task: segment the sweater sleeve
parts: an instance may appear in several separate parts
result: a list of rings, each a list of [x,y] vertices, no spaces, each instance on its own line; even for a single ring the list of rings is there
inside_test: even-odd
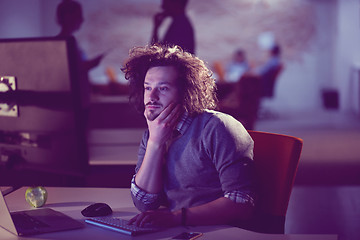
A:
[[[213,122],[210,122],[207,127],[209,128],[204,140],[207,144],[209,157],[213,160],[214,165],[218,172],[221,185],[224,196],[237,202],[241,202],[245,201],[253,204],[255,197],[256,188],[255,175],[255,168],[253,160],[253,151],[254,143],[250,136],[241,123],[229,116],[220,115],[219,118],[213,118]]]

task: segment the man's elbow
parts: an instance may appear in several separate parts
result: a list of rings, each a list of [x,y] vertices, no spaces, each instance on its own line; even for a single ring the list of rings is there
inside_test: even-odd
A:
[[[143,201],[136,199],[136,197],[132,196],[133,198],[133,202],[135,207],[141,212],[145,212],[151,210],[155,210],[159,208],[160,206],[161,205],[157,202],[152,203],[148,204],[143,202]]]
[[[234,203],[234,209],[232,222],[235,221],[246,221],[252,219],[254,215],[255,210],[255,206],[249,203]]]

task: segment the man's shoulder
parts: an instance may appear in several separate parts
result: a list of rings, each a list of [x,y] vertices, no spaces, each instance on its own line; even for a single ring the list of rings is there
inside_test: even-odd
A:
[[[205,110],[205,111],[198,115],[195,119],[196,119],[199,121],[213,124],[217,124],[221,123],[225,125],[230,125],[228,124],[234,125],[232,124],[238,125],[242,125],[240,122],[230,115],[225,113],[214,110]]]
[[[232,116],[226,113],[221,112],[216,110],[209,110],[207,109],[201,114],[208,118],[226,119],[230,119],[235,120],[237,120],[232,117]]]
[[[206,110],[198,116],[198,121],[194,128],[202,128],[201,134],[207,138],[211,138],[215,136],[222,139],[226,142],[229,139],[238,139],[235,141],[245,143],[250,143],[251,138],[244,126],[235,118],[228,114],[217,111],[211,110]]]

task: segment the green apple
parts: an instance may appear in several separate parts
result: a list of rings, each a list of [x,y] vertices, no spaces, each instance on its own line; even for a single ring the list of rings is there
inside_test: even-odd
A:
[[[38,187],[30,187],[26,190],[25,197],[26,200],[31,206],[36,208],[41,207],[46,203],[48,193],[47,192],[45,188],[41,186],[36,186]]]

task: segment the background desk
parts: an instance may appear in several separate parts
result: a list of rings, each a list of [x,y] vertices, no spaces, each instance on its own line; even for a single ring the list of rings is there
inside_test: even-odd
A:
[[[183,227],[178,227],[155,233],[132,237],[119,233],[89,225],[84,223],[84,227],[83,229],[37,235],[29,237],[18,237],[0,227],[0,240],[25,239],[29,240],[38,239],[98,239],[105,240],[112,239],[136,239],[140,240],[145,239],[170,239],[174,236],[186,231],[195,231],[202,232],[203,236],[199,239],[215,240],[222,239],[271,240],[306,240],[336,240],[338,236],[334,235],[273,235],[256,233],[238,228],[226,226],[211,226],[191,227],[187,228]],[[110,205],[114,211],[113,215],[128,219],[138,213],[132,202],[129,189],[117,188],[62,188],[48,187],[48,200],[45,206],[62,212],[82,222],[86,219],[81,215],[80,211],[87,206],[96,202],[104,202]],[[10,211],[15,211],[31,209],[30,205],[25,200],[25,194],[26,188],[22,188],[5,197]]]

